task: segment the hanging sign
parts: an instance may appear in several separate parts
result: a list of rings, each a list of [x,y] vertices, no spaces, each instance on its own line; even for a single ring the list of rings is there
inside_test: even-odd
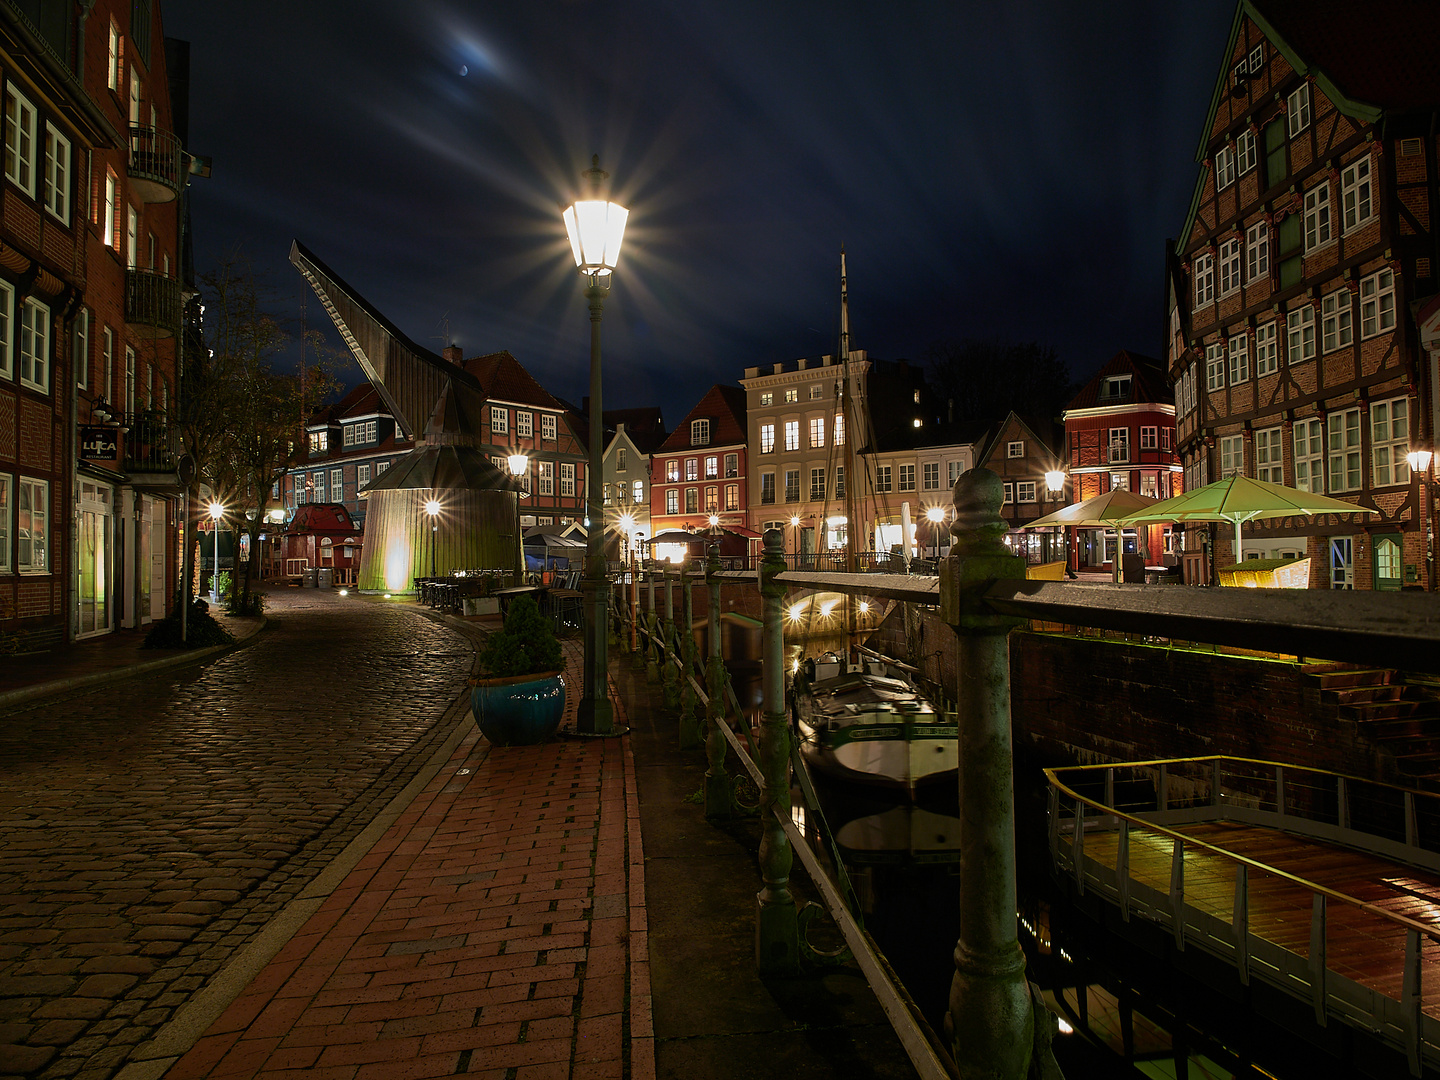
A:
[[[80,459],[90,461],[118,461],[118,442],[115,429],[103,426],[82,426],[79,431],[80,445]]]

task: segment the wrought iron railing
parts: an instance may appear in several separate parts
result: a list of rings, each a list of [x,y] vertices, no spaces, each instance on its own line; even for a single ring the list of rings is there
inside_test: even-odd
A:
[[[154,337],[171,337],[178,332],[181,316],[181,292],[179,279],[150,270],[128,269],[126,275],[125,319],[131,326],[151,328]]]
[[[130,137],[130,150],[127,179],[146,193],[147,201],[154,202],[170,201],[179,193],[184,181],[182,152],[180,140],[174,133],[146,125],[131,124],[129,129]],[[151,185],[158,185],[158,190],[145,185],[146,180]],[[170,197],[163,197],[167,191]]]
[[[123,469],[128,473],[175,474],[178,460],[177,439],[163,414],[149,410],[126,415],[125,422]]]

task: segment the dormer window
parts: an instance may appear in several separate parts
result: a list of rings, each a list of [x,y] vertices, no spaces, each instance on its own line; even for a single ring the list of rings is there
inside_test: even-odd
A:
[[[309,441],[309,452],[312,454],[324,452],[328,449],[328,431],[324,430],[310,432],[308,437]]]
[[[1129,397],[1131,390],[1132,378],[1130,374],[1119,375],[1107,377],[1102,380],[1099,396],[1103,399],[1113,399]]]
[[[698,419],[691,422],[691,440],[692,446],[700,446],[709,445],[711,439],[709,419]]]

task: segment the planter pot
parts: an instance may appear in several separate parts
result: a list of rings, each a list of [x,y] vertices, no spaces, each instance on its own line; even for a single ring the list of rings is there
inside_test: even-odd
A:
[[[557,671],[537,674],[502,678],[472,680],[472,709],[478,728],[492,744],[501,746],[528,745],[542,742],[554,735],[560,724],[565,706],[565,687],[563,678]]]

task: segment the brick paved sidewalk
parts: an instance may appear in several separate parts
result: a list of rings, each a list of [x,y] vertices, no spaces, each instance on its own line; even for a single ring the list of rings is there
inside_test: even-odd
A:
[[[166,1075],[171,1078],[310,1077],[314,1078],[425,1077],[466,1073],[519,1080],[591,1080],[655,1076],[643,861],[634,763],[628,738],[584,738],[573,734],[581,668],[580,644],[566,641],[569,690],[562,737],[541,746],[494,748],[474,731],[457,746],[449,761],[309,919]],[[132,1063],[152,1076],[168,1060]],[[624,700],[616,693],[617,724],[627,723]]]

